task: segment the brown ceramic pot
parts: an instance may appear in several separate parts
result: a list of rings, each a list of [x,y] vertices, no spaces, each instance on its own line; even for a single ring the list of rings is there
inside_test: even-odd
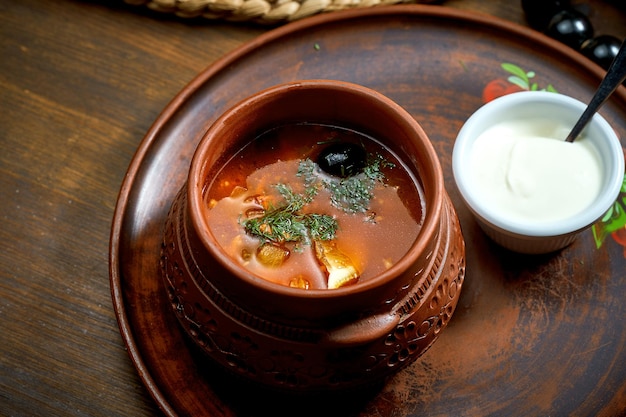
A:
[[[217,120],[199,144],[191,164],[188,180],[174,201],[165,226],[161,270],[173,309],[185,331],[210,358],[236,374],[270,387],[304,392],[351,388],[378,381],[412,362],[429,348],[449,321],[456,306],[465,274],[465,247],[456,213],[444,189],[442,170],[433,147],[418,123],[402,108],[384,96],[365,87],[338,81],[310,80],[281,85],[261,92],[237,105]],[[203,190],[217,166],[259,133],[279,124],[302,121],[327,123],[352,128],[376,138],[402,158],[421,183],[425,201],[425,219],[416,241],[405,256],[383,274],[358,284],[333,290],[305,290],[278,285],[252,275],[227,256],[207,228]]]

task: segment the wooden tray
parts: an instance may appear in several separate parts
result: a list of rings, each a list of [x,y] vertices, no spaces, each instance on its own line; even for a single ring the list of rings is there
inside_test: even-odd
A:
[[[265,87],[296,79],[327,78],[356,82],[382,92],[405,107],[420,122],[432,140],[442,162],[448,190],[458,210],[467,244],[467,276],[458,308],[448,328],[428,352],[378,390],[337,406],[321,396],[315,413],[346,416],[458,416],[481,415],[522,416],[613,416],[626,414],[626,249],[609,236],[598,249],[591,232],[585,232],[572,246],[555,255],[530,257],[512,254],[497,247],[483,235],[460,200],[451,175],[451,154],[454,137],[465,119],[483,103],[482,94],[512,75],[500,66],[509,62],[529,74],[540,89],[552,85],[560,92],[588,101],[602,76],[602,71],[577,53],[537,33],[502,20],[443,7],[416,5],[333,13],[306,19],[270,31],[221,59],[198,76],[163,111],[139,147],[121,189],[112,228],[110,262],[112,296],[123,339],[145,385],[165,414],[219,417],[237,415],[307,415],[308,401],[265,397],[230,381],[204,361],[183,336],[166,300],[158,270],[161,230],[169,205],[184,182],[191,157],[202,134],[219,114],[236,102]],[[626,130],[626,92],[623,87],[601,111],[622,135]]]

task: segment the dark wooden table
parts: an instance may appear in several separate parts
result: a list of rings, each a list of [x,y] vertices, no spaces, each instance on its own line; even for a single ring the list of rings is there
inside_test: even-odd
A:
[[[210,21],[189,21],[116,2],[13,0],[0,3],[0,213],[2,217],[0,261],[0,415],[15,416],[119,416],[158,415],[159,411],[139,377],[125,349],[112,306],[108,270],[109,234],[117,196],[133,154],[158,114],[195,75],[227,53],[270,29],[257,26]],[[626,38],[626,11],[606,1],[589,1],[596,31]],[[445,6],[485,12],[521,24],[526,24],[518,1],[449,0]],[[626,393],[621,392],[621,403],[626,405]]]

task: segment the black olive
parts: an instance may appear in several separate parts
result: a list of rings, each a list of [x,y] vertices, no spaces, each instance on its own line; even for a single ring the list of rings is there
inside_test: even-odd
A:
[[[570,8],[570,0],[522,0],[521,4],[527,20],[530,25],[534,28],[542,31],[546,29],[550,21],[558,12]]]
[[[551,20],[546,31],[547,35],[575,49],[579,49],[583,42],[593,37],[593,28],[588,18],[582,13],[573,9],[568,9],[557,13]]]
[[[622,42],[618,38],[608,35],[600,35],[583,43],[581,50],[583,54],[606,70],[609,68],[620,48]]]
[[[357,144],[351,143],[338,142],[330,145],[322,150],[317,159],[317,163],[323,171],[331,175],[343,178],[351,176],[360,173],[365,167],[367,163],[367,155],[365,149],[361,146]]]

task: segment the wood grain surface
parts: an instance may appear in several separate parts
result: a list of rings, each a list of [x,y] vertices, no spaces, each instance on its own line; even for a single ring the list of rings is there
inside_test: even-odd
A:
[[[242,44],[269,30],[263,27],[239,24],[185,20],[126,5],[121,1],[69,1],[18,0],[0,2],[0,213],[2,217],[0,261],[0,416],[154,416],[160,413],[128,356],[112,308],[108,269],[109,236],[116,200],[128,166],[146,132],[175,95],[201,71]],[[604,1],[588,1],[596,31],[626,38],[626,13],[619,7]],[[520,24],[526,24],[518,1],[449,0],[443,5],[492,14]]]

